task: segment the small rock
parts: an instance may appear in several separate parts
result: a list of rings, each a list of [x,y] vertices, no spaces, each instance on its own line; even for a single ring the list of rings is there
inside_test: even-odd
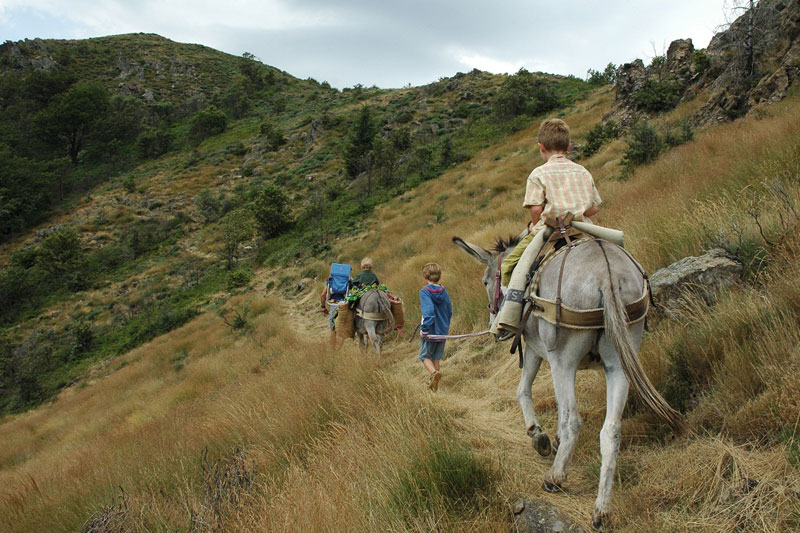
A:
[[[512,507],[514,514],[514,531],[525,533],[583,533],[584,529],[575,523],[556,508],[544,502],[525,499],[517,501]]]

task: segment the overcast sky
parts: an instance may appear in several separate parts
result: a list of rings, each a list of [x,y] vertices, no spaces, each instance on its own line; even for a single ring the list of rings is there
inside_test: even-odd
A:
[[[73,39],[136,32],[156,33],[179,42],[198,43],[236,55],[250,51],[262,61],[301,78],[312,77],[340,88],[361,84],[390,88],[424,84],[476,68],[496,73],[513,73],[523,67],[529,70],[584,77],[589,68],[601,70],[609,61],[619,65],[639,57],[647,60],[677,38],[692,38],[696,48],[706,47],[715,29],[724,21],[723,0],[575,0],[569,1],[535,0],[224,0],[0,0],[0,41],[39,37]]]

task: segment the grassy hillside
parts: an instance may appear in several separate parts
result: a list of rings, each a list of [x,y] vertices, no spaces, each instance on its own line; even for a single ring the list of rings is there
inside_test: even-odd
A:
[[[76,41],[38,40],[4,44],[0,49],[0,147],[6,163],[0,170],[0,385],[0,412],[17,412],[50,399],[67,385],[76,383],[93,364],[124,353],[204,312],[217,310],[236,292],[265,289],[253,275],[260,267],[304,264],[314,257],[333,261],[335,240],[358,232],[376,207],[470,158],[477,151],[532,122],[536,112],[560,109],[593,90],[584,80],[523,72],[508,77],[473,71],[421,87],[390,91],[358,86],[340,91],[314,80],[299,80],[246,54],[238,58],[200,46],[175,43],[155,35],[135,34]],[[315,271],[307,265],[296,276],[276,275],[269,287],[289,287]],[[67,141],[75,121],[86,133],[79,145]]]
[[[564,495],[549,495],[538,489],[549,464],[530,449],[514,394],[519,372],[505,345],[482,339],[449,343],[439,394],[428,393],[415,345],[392,339],[381,362],[347,344],[338,351],[328,349],[325,319],[314,310],[329,258],[353,264],[369,252],[383,281],[406,300],[409,323],[420,319],[415,302],[423,263],[438,260],[455,307],[455,333],[482,330],[486,324],[485,295],[480,284],[481,267],[449,243],[452,234],[489,246],[496,237],[517,232],[526,218],[518,206],[526,174],[538,163],[534,125],[478,150],[474,156],[378,207],[359,231],[330,242],[330,254],[274,269],[256,267],[249,291],[216,301],[182,327],[91,370],[88,378],[37,410],[6,417],[0,427],[0,524],[12,531],[75,530],[102,522],[126,530],[463,530],[508,530],[508,505],[521,495],[545,499],[584,525],[589,522],[599,471],[598,435],[605,409],[603,377],[590,371],[578,375],[578,394],[584,425]],[[686,416],[696,435],[677,440],[632,398],[628,403],[614,495],[615,531],[791,531],[800,528],[800,448],[798,438],[800,278],[796,262],[800,164],[800,99],[795,95],[760,115],[694,133],[694,138],[620,180],[619,163],[626,150],[626,140],[613,140],[582,162],[593,172],[605,204],[598,222],[625,230],[630,249],[650,272],[686,255],[720,244],[747,263],[747,280],[710,308],[699,302],[660,324],[644,339],[641,358],[654,383]],[[580,143],[608,109],[611,92],[601,90],[564,113]],[[549,372],[544,368],[534,385],[534,401],[541,424],[552,434],[557,416]],[[703,94],[656,121],[662,128],[677,125],[703,103]],[[249,328],[230,330],[212,310],[247,312]],[[162,171],[142,180],[156,190],[166,190],[171,180],[167,158]],[[224,177],[211,175],[185,178],[186,195]],[[147,269],[135,273],[140,281],[167,268],[154,257]],[[198,249],[214,235],[214,227],[203,226],[194,233]],[[212,159],[228,139],[200,149]],[[304,277],[318,279],[298,292],[293,284]]]

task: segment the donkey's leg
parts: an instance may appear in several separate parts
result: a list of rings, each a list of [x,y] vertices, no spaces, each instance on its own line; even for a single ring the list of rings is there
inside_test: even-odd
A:
[[[575,389],[575,379],[577,364],[571,364],[573,360],[563,360],[564,352],[552,358],[549,357],[558,409],[558,435],[560,440],[555,459],[550,471],[545,477],[543,488],[550,492],[557,492],[561,490],[561,486],[566,479],[568,466],[582,426],[582,421],[578,410]]]
[[[539,454],[543,456],[549,456],[552,450],[550,439],[538,424],[532,399],[531,391],[533,382],[539,370],[542,360],[533,347],[531,342],[527,342],[525,346],[523,358],[523,369],[521,378],[516,393],[523,415],[528,436],[532,438],[532,444]]]
[[[376,331],[376,321],[368,320],[364,322],[370,340],[375,350],[377,357],[380,358],[381,354],[381,339],[378,335]]]
[[[621,420],[628,393],[629,384],[623,372],[616,352],[610,347],[604,348],[601,341],[601,352],[606,370],[607,394],[607,403],[606,418],[600,434],[601,467],[597,498],[595,504],[592,519],[592,525],[594,529],[601,529],[611,510],[611,494],[615,469],[621,440]]]

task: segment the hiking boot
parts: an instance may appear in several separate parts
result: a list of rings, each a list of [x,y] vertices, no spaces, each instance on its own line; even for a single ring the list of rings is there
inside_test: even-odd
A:
[[[432,392],[436,392],[438,389],[438,384],[441,378],[441,372],[439,371],[435,371],[432,375],[430,381],[429,387],[428,387]]]
[[[504,331],[498,334],[495,334],[495,340],[499,342],[506,341],[511,339],[515,337],[515,332]]]

